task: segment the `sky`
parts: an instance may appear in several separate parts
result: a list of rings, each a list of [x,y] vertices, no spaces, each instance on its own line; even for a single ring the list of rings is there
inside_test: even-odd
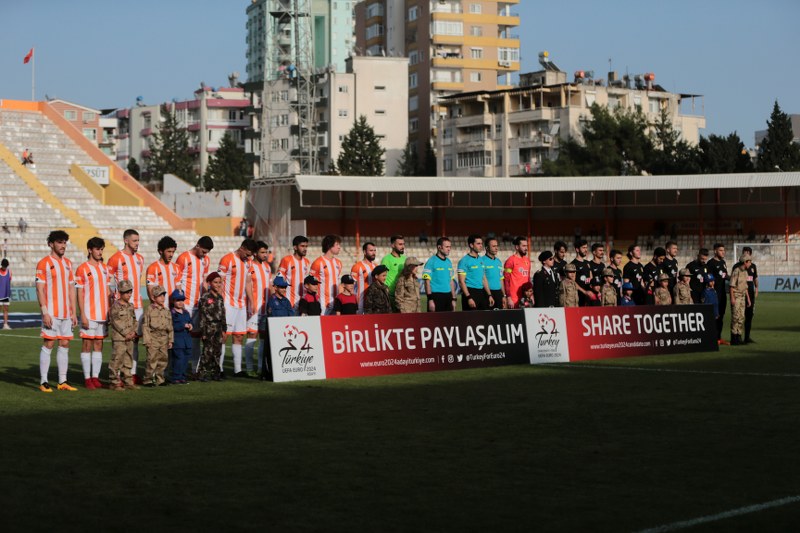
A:
[[[593,70],[598,78],[607,78],[609,63],[621,75],[655,72],[657,83],[669,91],[704,95],[697,108],[707,117],[705,135],[738,132],[745,144],[752,147],[754,131],[764,129],[776,99],[786,113],[800,113],[800,30],[800,0],[672,0],[668,2],[575,0],[564,2],[523,0],[513,9],[521,15],[521,26],[512,32],[521,35],[522,73],[538,70],[538,53],[547,49],[553,62],[570,75],[577,70]],[[30,100],[32,66],[21,61],[30,48],[35,46],[35,77],[36,99],[59,98],[95,108],[130,107],[140,95],[147,104],[190,98],[202,81],[213,87],[226,85],[228,73],[238,71],[245,82],[245,32],[247,0],[137,0],[131,1],[67,0],[0,0],[0,98]]]

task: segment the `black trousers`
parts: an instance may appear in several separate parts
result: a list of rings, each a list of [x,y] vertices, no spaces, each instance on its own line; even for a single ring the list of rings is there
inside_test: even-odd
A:
[[[728,301],[727,296],[727,292],[723,290],[724,291],[717,291],[718,305],[720,315],[716,322],[717,329],[718,333],[718,339],[722,339],[721,334],[724,322],[724,319]]]
[[[442,293],[435,293],[434,291],[428,299],[428,302],[433,301],[435,305],[435,312],[448,312],[454,310],[454,302],[452,298],[452,294],[450,292]]]
[[[502,290],[492,290],[491,293],[494,300],[494,305],[489,307],[489,309],[495,310],[499,309],[503,309],[503,294]]]
[[[474,309],[469,306],[468,299],[462,293],[462,311],[483,310],[489,310],[489,299],[483,288],[479,288],[477,289],[470,289],[470,296],[475,303],[476,307]]]

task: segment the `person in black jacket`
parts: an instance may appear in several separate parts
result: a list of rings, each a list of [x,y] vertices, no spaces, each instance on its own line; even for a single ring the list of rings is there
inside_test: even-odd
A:
[[[558,287],[559,281],[558,276],[553,267],[554,263],[554,257],[552,252],[545,251],[539,254],[538,258],[542,264],[542,268],[534,274],[533,282],[535,307],[555,307],[558,303]]]
[[[691,273],[690,286],[692,295],[692,299],[695,304],[701,303],[701,297],[705,287],[705,277],[708,273],[707,263],[709,252],[707,248],[701,248],[698,252],[697,259],[687,264],[686,267]]]

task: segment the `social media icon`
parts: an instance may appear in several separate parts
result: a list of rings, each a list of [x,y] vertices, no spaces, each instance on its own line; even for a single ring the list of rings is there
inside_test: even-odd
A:
[[[462,362],[463,361],[463,357],[465,356],[461,355],[458,355],[457,358],[458,362]]]

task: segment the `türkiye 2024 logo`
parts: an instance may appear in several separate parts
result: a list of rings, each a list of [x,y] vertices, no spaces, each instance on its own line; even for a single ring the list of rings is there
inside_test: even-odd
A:
[[[285,326],[283,334],[285,346],[279,350],[282,369],[292,369],[287,372],[303,372],[315,370],[310,365],[314,360],[313,346],[311,346],[308,333],[300,329],[293,325],[289,324]]]
[[[560,336],[555,319],[545,314],[539,314],[538,317],[539,331],[535,335],[537,346],[540,351],[557,351],[560,343]]]

